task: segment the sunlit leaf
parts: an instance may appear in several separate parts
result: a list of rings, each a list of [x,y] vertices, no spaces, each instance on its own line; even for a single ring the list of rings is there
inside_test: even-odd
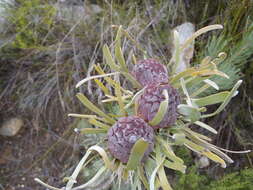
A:
[[[219,90],[219,86],[214,82],[209,79],[207,79],[203,80],[203,81],[214,88],[214,89]]]
[[[115,88],[115,93],[117,97],[117,99],[119,106],[120,110],[120,114],[123,114],[125,117],[127,114],[127,113],[124,107],[125,107],[122,97],[121,91],[120,88],[120,83],[116,83]]]
[[[96,79],[94,79],[94,80],[99,87],[104,93],[106,95],[110,94],[109,90],[100,80]]]
[[[110,117],[102,111],[91,102],[89,101],[87,97],[86,97],[81,93],[79,93],[76,95],[78,98],[83,104],[85,106],[92,111],[103,117],[109,122],[112,124],[114,124],[116,121]]]
[[[229,94],[224,101],[219,107],[216,111],[210,114],[202,115],[202,119],[203,118],[211,117],[221,112],[229,102],[232,98],[239,87],[241,85],[242,81],[243,80],[239,80],[235,85],[232,90],[231,90]]]
[[[88,120],[89,123],[96,126],[102,128],[100,129],[108,130],[111,126],[108,125],[104,123],[98,121],[94,118],[92,118]]]
[[[164,189],[168,190],[172,190],[172,188],[169,182],[168,181],[167,177],[165,173],[164,167],[162,165],[158,170],[158,174],[160,182],[161,187]]]
[[[167,111],[169,102],[169,98],[167,90],[165,90],[164,89],[163,94],[165,98],[165,100],[161,102],[158,110],[156,114],[153,119],[148,123],[152,126],[158,125],[161,122],[165,115]]]
[[[85,128],[78,130],[80,133],[85,134],[94,134],[105,133],[108,131],[106,129],[102,129],[90,128]]]
[[[120,67],[117,65],[116,64],[114,61],[108,46],[105,44],[103,47],[103,53],[105,60],[106,58],[106,63],[110,66],[112,70],[119,71],[120,71]]]
[[[183,92],[187,98],[187,100],[186,101],[189,106],[193,106],[192,102],[186,87],[185,82],[183,78],[180,78],[180,82]]]
[[[158,137],[156,138],[163,147],[161,148],[163,152],[166,156],[166,157],[175,162],[177,162],[183,164],[184,162],[183,160],[175,155],[173,151],[170,147],[171,146],[167,144],[166,141],[161,138]]]
[[[210,95],[209,96],[197,99],[191,99],[200,107],[210,105],[211,105],[223,102],[225,100],[229,93],[229,91],[224,91],[226,92],[221,92],[216,94]]]
[[[174,85],[176,83],[181,79],[179,78],[184,78],[188,76],[192,76],[191,75],[194,71],[195,73],[195,69],[191,67],[191,68],[186,69],[186,70],[181,72],[174,76],[170,79],[170,83]]]
[[[186,167],[186,166],[177,162],[173,162],[166,160],[165,159],[164,163],[163,163],[166,168],[168,168],[179,171],[183,173],[185,173]]]
[[[219,156],[222,157],[223,160],[225,160],[230,163],[233,163],[233,160],[228,156],[224,153],[218,149],[213,145],[207,142],[202,139],[201,139],[195,135],[193,135],[190,133],[186,134],[189,135],[189,138],[203,148],[207,149],[208,150],[213,152]]]
[[[223,168],[227,167],[226,166],[226,164],[224,160],[215,154],[214,154],[207,149],[188,140],[185,142],[185,146],[198,153],[203,155],[207,157],[215,162],[220,163]]]
[[[127,165],[127,170],[135,170],[137,168],[141,161],[149,145],[149,143],[143,139],[142,138],[137,141],[136,142],[132,148],[131,151]]]
[[[115,56],[120,65],[122,71],[128,72],[128,68],[127,68],[123,54],[121,48],[121,42],[122,30],[122,26],[119,26],[118,31],[116,36],[116,40],[114,41],[116,41],[115,52]]]
[[[210,131],[211,132],[215,134],[217,134],[217,131],[215,129],[204,123],[199,121],[197,121],[193,123],[205,129]]]

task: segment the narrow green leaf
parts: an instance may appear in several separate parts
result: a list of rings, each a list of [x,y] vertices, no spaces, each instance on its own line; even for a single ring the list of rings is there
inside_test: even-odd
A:
[[[90,128],[83,128],[85,129],[81,129],[77,131],[83,134],[94,134],[105,133],[108,131],[106,129],[102,129]]]
[[[137,140],[133,147],[132,147],[128,162],[126,168],[128,170],[135,170],[137,168],[141,161],[149,145],[149,143],[142,138],[138,140]]]
[[[124,107],[125,106],[123,101],[121,92],[120,88],[120,86],[121,88],[120,83],[117,82],[115,85],[115,93],[117,97],[117,99],[119,106],[120,110],[120,114],[123,114],[125,117],[127,114],[127,113]]]
[[[173,162],[166,160],[165,160],[163,164],[164,164],[165,167],[175,170],[179,171],[183,173],[185,173],[186,167],[186,166],[177,162]]]
[[[198,138],[203,139],[201,140],[212,141],[212,139],[206,136],[199,133],[193,131],[189,128],[185,126],[183,126],[182,129],[186,131],[188,133],[192,134],[192,135],[197,137]]]
[[[243,80],[239,80],[235,85],[232,90],[231,90],[229,94],[224,101],[219,107],[216,111],[210,114],[202,115],[202,119],[203,118],[211,117],[221,112],[229,102],[232,98],[239,87],[241,85],[242,81]]]
[[[111,126],[108,125],[104,123],[98,121],[94,118],[92,118],[88,120],[89,123],[96,126],[102,128],[100,129],[108,130]]]
[[[109,95],[110,93],[109,89],[99,80],[98,79],[94,79],[94,80],[99,87],[104,93],[105,95]]]
[[[183,164],[184,162],[183,160],[175,155],[173,151],[170,147],[170,145],[166,143],[166,141],[161,138],[158,137],[156,138],[159,143],[163,146],[162,148],[163,152],[166,156],[166,157],[175,162],[177,162]]]
[[[109,47],[105,44],[103,47],[103,54],[106,60],[106,62],[110,67],[111,69],[116,71],[120,71],[120,67],[117,65],[116,64],[114,61],[109,49]]]
[[[227,167],[226,166],[226,164],[224,160],[215,154],[214,154],[207,149],[190,141],[188,139],[187,142],[186,141],[185,146],[196,152],[201,154],[207,157],[215,162],[220,163],[223,168]]]
[[[112,124],[114,124],[116,121],[110,117],[102,111],[91,102],[87,99],[88,98],[81,93],[79,93],[76,95],[78,98],[83,104],[85,106],[92,111],[103,117],[109,122]]]
[[[195,72],[195,69],[193,68],[189,68],[184,71],[179,73],[171,78],[170,83],[174,85],[181,79],[179,78],[183,78],[189,76],[194,72]]]
[[[161,187],[164,189],[168,190],[172,190],[172,188],[169,182],[168,181],[167,177],[165,173],[164,167],[162,165],[158,170],[158,174]]]
[[[165,98],[165,100],[161,102],[158,110],[155,116],[154,117],[149,123],[151,126],[154,126],[160,123],[164,117],[166,113],[168,108],[169,100],[168,92],[167,90],[163,90],[163,94]]]
[[[193,123],[211,132],[215,134],[217,134],[217,131],[215,129],[208,125],[202,122],[198,121],[197,121]]]
[[[128,69],[126,65],[124,57],[122,52],[121,45],[122,30],[122,26],[119,26],[116,37],[116,43],[115,52],[115,56],[120,65],[121,69],[121,71],[128,72]]]
[[[190,133],[188,133],[187,136],[194,142],[200,146],[205,149],[213,152],[221,157],[225,160],[230,163],[233,163],[233,160],[228,156],[224,153],[218,149],[213,145],[207,142],[202,139],[201,139],[197,136]]]
[[[222,92],[215,94],[207,96],[202,98],[196,99],[192,99],[194,103],[195,102],[199,107],[210,105],[211,105],[223,102],[225,100],[229,93],[229,91],[226,91]]]
[[[183,78],[180,78],[180,83],[184,94],[186,95],[187,99],[186,101],[188,105],[193,106],[192,102],[186,87],[185,82]]]

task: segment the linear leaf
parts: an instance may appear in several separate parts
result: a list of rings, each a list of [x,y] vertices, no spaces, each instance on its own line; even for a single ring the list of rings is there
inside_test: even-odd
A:
[[[179,171],[183,173],[185,173],[186,167],[186,166],[177,162],[173,162],[166,160],[164,162],[164,166],[171,169]]]
[[[110,94],[109,90],[100,80],[96,79],[94,79],[94,80],[99,87],[104,93],[105,95],[109,95]]]
[[[158,137],[156,138],[163,147],[162,149],[164,154],[166,155],[166,157],[175,162],[177,162],[183,164],[184,162],[182,159],[176,156],[170,147],[170,145],[169,145],[161,138]]]
[[[207,96],[202,98],[196,99],[191,99],[200,107],[210,105],[211,105],[223,102],[225,100],[229,93],[229,91],[226,91],[222,92],[215,94]]]
[[[208,84],[212,87],[217,90],[219,90],[219,86],[214,82],[209,79],[207,79],[203,80],[203,81]]]
[[[108,125],[104,123],[100,122],[93,118],[92,118],[88,120],[89,123],[96,126],[101,128],[105,130],[108,130],[111,126]]]
[[[103,54],[106,60],[106,62],[110,67],[111,69],[116,71],[120,71],[120,67],[117,65],[116,64],[114,61],[109,49],[109,48],[106,43],[103,47]]]
[[[117,82],[115,85],[115,93],[117,97],[117,99],[119,106],[120,110],[120,114],[123,114],[125,117],[127,114],[127,113],[124,107],[125,106],[123,101],[121,92],[120,88],[120,86],[121,88],[120,83]]]
[[[188,105],[193,106],[192,102],[186,87],[185,82],[183,78],[180,78],[180,83],[184,94],[186,95],[187,99],[186,101]]]
[[[90,128],[86,128],[78,130],[80,133],[85,134],[94,134],[105,133],[108,131],[106,129],[102,129]]]
[[[160,123],[164,117],[166,113],[168,108],[169,100],[168,92],[167,90],[163,90],[163,94],[165,98],[165,100],[161,102],[158,110],[155,116],[154,117],[149,123],[151,126],[154,126]]]
[[[215,162],[220,163],[223,168],[227,167],[226,166],[226,164],[224,160],[215,154],[214,154],[207,149],[190,141],[188,139],[185,144],[185,146],[196,152],[201,154],[207,157]]]
[[[127,165],[127,170],[135,170],[137,168],[141,161],[149,145],[149,143],[142,138],[138,140],[137,140],[133,147],[132,147],[131,151]]]
[[[215,134],[217,134],[217,131],[215,129],[204,123],[199,121],[197,121],[193,123],[195,124],[205,129],[206,129],[211,132]]]
[[[239,87],[241,85],[242,81],[243,80],[239,80],[235,85],[232,90],[231,90],[229,94],[224,101],[219,107],[216,111],[210,114],[202,115],[202,119],[203,118],[211,117],[221,112],[229,102],[232,98]]]
[[[158,175],[160,180],[160,184],[162,188],[168,190],[172,190],[172,188],[168,181],[167,177],[165,173],[164,167],[162,165],[158,170]]]
[[[127,68],[123,54],[121,48],[121,44],[122,30],[122,26],[119,26],[116,37],[115,42],[116,40],[115,52],[115,56],[120,65],[122,71],[128,72],[128,68]]]
[[[112,124],[114,124],[116,121],[110,117],[102,111],[91,102],[88,99],[88,98],[81,93],[79,93],[76,95],[78,98],[83,104],[85,106],[92,111],[103,117],[109,122]]]

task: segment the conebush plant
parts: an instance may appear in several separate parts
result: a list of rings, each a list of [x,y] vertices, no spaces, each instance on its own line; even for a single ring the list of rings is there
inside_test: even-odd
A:
[[[127,141],[127,130],[134,126],[128,126],[128,122],[133,120],[137,122],[142,119],[128,119],[141,117],[137,114],[138,106],[137,101],[145,92],[148,87],[143,87],[134,77],[126,64],[124,56],[122,52],[121,41],[124,36],[133,41],[129,33],[120,26],[113,26],[118,29],[114,43],[109,46],[106,43],[103,47],[103,54],[105,62],[110,68],[112,72],[106,73],[99,64],[94,65],[94,71],[98,73],[82,80],[75,86],[78,88],[90,80],[94,81],[104,94],[104,98],[100,103],[113,104],[117,104],[118,109],[117,113],[111,113],[101,109],[87,98],[84,94],[78,92],[77,97],[85,107],[95,114],[69,114],[69,116],[86,119],[92,127],[80,128],[75,129],[76,133],[91,134],[101,134],[101,139],[88,149],[86,153],[80,161],[71,175],[65,178],[66,184],[64,190],[72,190],[83,189],[90,186],[109,171],[115,182],[119,185],[124,181],[129,183],[132,189],[147,189],[152,190],[161,188],[168,190],[172,189],[167,176],[165,170],[170,169],[184,173],[187,167],[182,159],[177,154],[174,150],[176,146],[183,146],[192,151],[202,155],[217,163],[224,168],[234,161],[222,151],[234,153],[235,151],[225,150],[210,143],[211,139],[208,137],[195,131],[193,126],[198,126],[214,134],[218,134],[215,129],[203,122],[204,118],[212,117],[218,114],[225,108],[232,98],[238,94],[238,90],[243,80],[238,80],[230,91],[227,90],[206,96],[198,96],[210,87],[217,89],[221,88],[215,82],[211,80],[213,76],[229,79],[227,75],[218,69],[218,65],[222,64],[226,57],[226,53],[222,52],[218,54],[216,58],[205,57],[197,66],[188,68],[184,71],[178,74],[170,73],[168,83],[179,92],[181,99],[176,111],[178,115],[175,123],[165,128],[154,129],[153,133],[148,134],[153,137],[153,142],[147,141],[144,136],[137,139],[138,135],[131,137],[132,146],[130,146],[129,158],[126,163],[113,154],[108,149],[108,142],[112,129],[117,133],[119,141],[123,138],[124,142]],[[158,111],[151,121],[145,121],[149,127],[153,127],[162,121],[171,105],[171,98],[168,89],[164,89],[160,95],[164,97],[160,102]],[[177,57],[187,45],[200,35],[206,32],[217,29],[222,29],[222,25],[210,25],[197,31],[181,46],[174,44],[176,51],[175,55],[166,67],[168,68],[180,64]],[[99,168],[94,176],[85,183],[74,187],[77,182],[77,178],[82,170],[88,165],[98,160],[104,164]],[[219,104],[218,108],[211,113],[207,111],[208,106],[215,104]],[[35,180],[50,189],[59,190],[60,188],[53,187],[36,178]],[[121,76],[129,81],[133,88],[128,88],[123,85]],[[247,153],[250,151],[236,151],[236,153]],[[132,55],[134,64],[136,64],[136,57]],[[116,131],[123,126],[122,131]],[[142,51],[142,49],[138,44],[138,48]],[[147,149],[150,153],[146,155]],[[126,145],[129,150],[129,143]],[[196,89],[191,92],[190,89]],[[113,51],[108,48],[112,47]],[[139,133],[136,128],[135,132]],[[197,185],[193,185],[193,189]],[[109,90],[109,85],[112,90]]]

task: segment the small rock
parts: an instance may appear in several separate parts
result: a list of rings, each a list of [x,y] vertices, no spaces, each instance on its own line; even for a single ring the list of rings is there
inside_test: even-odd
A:
[[[181,72],[185,70],[189,67],[190,61],[193,56],[194,48],[194,42],[193,42],[184,49],[179,56],[179,63],[175,69],[175,73],[177,73]],[[195,31],[195,26],[191,23],[189,21],[178,26],[173,29],[173,35],[175,30],[178,32],[179,40],[179,45],[180,47],[193,35]],[[172,56],[174,56],[176,52],[175,51],[175,47],[174,47],[171,52],[172,52]]]
[[[18,118],[12,118],[8,120],[3,123],[0,129],[0,135],[7,136],[15,136],[20,130],[24,123],[22,119]]]

